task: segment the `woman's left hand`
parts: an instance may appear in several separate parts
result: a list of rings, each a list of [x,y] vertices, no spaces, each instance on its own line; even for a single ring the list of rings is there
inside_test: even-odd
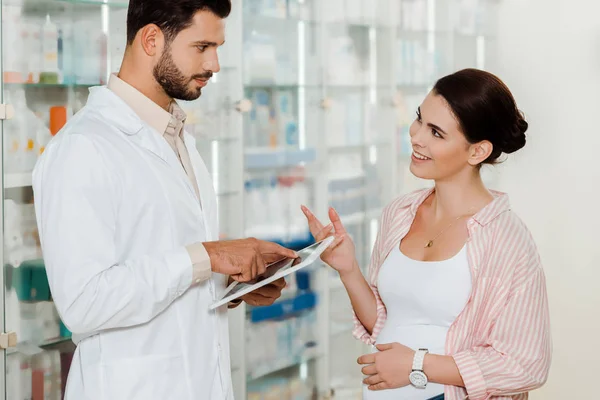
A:
[[[382,344],[375,346],[380,352],[361,356],[358,360],[358,363],[366,366],[362,368],[362,373],[367,376],[363,382],[368,385],[368,390],[379,390],[401,388],[410,384],[409,376],[412,371],[412,367],[415,351],[399,343],[393,343],[389,344]]]

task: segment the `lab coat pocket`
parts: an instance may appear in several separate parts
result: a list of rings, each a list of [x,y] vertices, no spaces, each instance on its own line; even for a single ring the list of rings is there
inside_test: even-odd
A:
[[[149,356],[130,359],[115,360],[109,364],[103,364],[104,376],[105,400],[181,400],[189,398],[187,389],[183,358],[179,356],[164,356]]]

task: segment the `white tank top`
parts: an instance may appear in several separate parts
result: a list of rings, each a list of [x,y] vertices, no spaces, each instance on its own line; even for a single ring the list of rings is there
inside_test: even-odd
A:
[[[430,262],[414,260],[404,255],[397,246],[389,255],[382,265],[378,279],[378,288],[381,298],[387,309],[387,320],[377,340],[377,344],[382,344],[398,342],[415,350],[419,348],[428,348],[431,353],[444,355],[446,336],[449,329],[466,304],[471,292],[471,277],[465,245],[458,254],[447,260]],[[363,400],[425,400],[443,393],[444,386],[430,382],[425,389],[418,389],[411,385],[397,389],[378,391],[371,391],[363,384]]]

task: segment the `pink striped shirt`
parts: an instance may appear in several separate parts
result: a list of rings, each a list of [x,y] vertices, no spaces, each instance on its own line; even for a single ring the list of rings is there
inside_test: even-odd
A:
[[[492,192],[495,198],[492,202],[468,220],[467,254],[473,282],[471,296],[464,309],[451,326],[446,339],[446,355],[452,355],[467,388],[445,386],[446,400],[488,400],[523,400],[528,398],[528,392],[542,386],[546,381],[551,361],[552,347],[545,277],[535,243],[523,222],[511,211],[508,196],[500,192]],[[434,189],[424,189],[409,194],[395,200],[384,209],[369,268],[369,282],[377,300],[377,320],[371,335],[354,314],[354,336],[367,344],[374,344],[386,321],[386,308],[378,294],[377,283],[380,268],[390,252],[408,232],[416,215],[418,208]]]

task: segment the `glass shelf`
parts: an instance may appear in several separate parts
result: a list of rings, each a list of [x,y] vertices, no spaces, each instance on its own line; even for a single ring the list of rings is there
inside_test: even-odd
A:
[[[348,27],[361,28],[365,30],[369,29],[374,28],[378,30],[391,29],[395,29],[395,26],[390,24],[386,24],[379,21],[359,20],[333,20],[324,22],[327,27]]]
[[[127,9],[129,3],[125,1],[115,1],[107,0],[106,2],[95,0],[9,0],[3,2],[3,7],[13,7],[22,9],[25,15],[38,15],[43,17],[46,14],[54,15],[67,12],[86,13],[100,13],[101,8],[104,6],[114,10],[121,9]]]
[[[247,83],[243,85],[246,90],[296,90],[301,88],[310,89],[318,89],[323,87],[322,85],[316,84],[301,85],[297,84],[282,84],[274,82],[273,83],[265,82],[261,82],[257,83]]]
[[[395,86],[392,84],[380,84],[372,85],[367,83],[351,84],[308,84],[304,85],[292,84],[264,83],[248,83],[243,86],[247,90],[290,90],[305,89],[314,90],[320,89],[341,90],[370,90],[374,89],[383,90],[387,90]],[[428,87],[424,85],[409,85],[422,89]],[[404,86],[403,84],[398,86]]]
[[[101,85],[101,83],[93,83],[88,84],[76,83],[71,84],[55,83],[4,83],[5,87],[10,89],[11,88],[38,89],[36,88],[47,89],[87,89],[96,86]]]
[[[62,350],[71,351],[75,349],[75,345],[72,341],[72,337],[60,337],[46,340],[38,344],[24,343],[19,343],[16,347],[8,349],[6,352],[7,355],[22,353],[22,354],[31,355],[42,352],[44,350],[55,350],[64,351]]]
[[[480,37],[490,38],[494,38],[494,35],[486,32],[465,32],[458,30],[440,30],[430,29],[414,30],[398,28],[397,31],[397,37],[402,38],[407,38],[424,39],[428,36],[433,36],[446,38],[451,37],[468,39],[466,38],[476,39]]]
[[[4,188],[6,189],[21,188],[28,187],[32,185],[32,173],[31,172],[27,173],[10,173],[5,175],[4,180]]]
[[[45,9],[45,10],[68,6],[76,6],[80,5],[85,6],[93,6],[97,7],[106,6],[113,8],[128,8],[128,1],[118,1],[108,0],[104,1],[98,0],[8,0],[3,2],[3,5],[8,6],[23,7],[23,9],[27,11],[32,10],[38,10]]]
[[[57,2],[62,3],[75,4],[92,5],[101,6],[105,5],[110,7],[121,8],[128,8],[128,1],[118,1],[108,0],[104,1],[94,0],[54,0]]]
[[[276,362],[267,366],[261,366],[254,368],[246,375],[249,382],[254,381],[268,377],[270,375],[282,372],[292,367],[312,361],[317,359],[321,356],[316,349],[308,351],[306,355],[299,357],[291,357],[278,359]]]

